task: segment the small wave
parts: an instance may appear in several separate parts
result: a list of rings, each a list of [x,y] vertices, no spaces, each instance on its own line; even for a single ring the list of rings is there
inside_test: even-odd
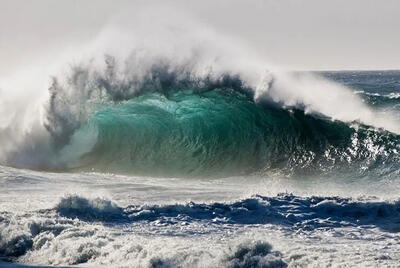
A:
[[[99,198],[93,199],[88,199],[74,195],[72,195],[61,199],[56,208],[56,210],[60,215],[71,218],[75,218],[74,217],[85,220],[100,220],[105,221],[120,220],[123,210],[111,202],[111,201]]]
[[[273,268],[282,268],[287,267],[287,264],[283,261],[280,253],[272,251],[272,246],[266,242],[260,241],[254,241],[256,242],[244,243],[240,244],[232,255],[226,258],[227,263],[227,267],[234,268],[256,267]]]
[[[400,93],[393,93],[395,92],[391,93],[387,96],[391,99],[399,99],[400,97]]]
[[[90,200],[81,197],[73,196],[62,200],[56,209],[61,215],[71,218],[76,218],[87,221],[101,221],[109,223],[122,224],[139,222],[144,221],[168,224],[189,223],[200,221],[212,222],[214,224],[273,224],[301,229],[314,229],[324,227],[363,226],[369,225],[378,227],[385,231],[396,232],[400,231],[400,201],[392,202],[365,201],[334,197],[300,197],[289,194],[281,194],[275,197],[256,196],[231,203],[220,203],[202,204],[192,203],[160,206],[156,205],[151,206],[147,205],[138,206],[132,205],[125,208],[120,208],[108,201],[100,199]]]
[[[400,97],[400,93],[396,92],[392,92],[387,94],[382,94],[375,92],[368,92],[361,90],[358,90],[354,91],[354,94],[358,94],[370,96],[374,97],[378,97],[390,99],[399,99]]]
[[[272,246],[268,243],[263,241],[247,241],[243,242],[236,247],[232,249],[229,255],[224,258],[220,259],[218,265],[214,264],[213,265],[221,267],[232,268],[254,268],[258,267],[267,268],[284,268],[288,265],[282,260],[282,256],[280,252],[272,250]],[[165,258],[157,257],[150,260],[150,268],[165,268],[180,267],[179,259],[175,258]]]

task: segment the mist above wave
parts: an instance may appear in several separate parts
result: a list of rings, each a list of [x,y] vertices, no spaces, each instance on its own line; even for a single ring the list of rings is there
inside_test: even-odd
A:
[[[96,146],[99,133],[96,127],[87,132],[79,130],[87,125],[93,115],[106,105],[114,105],[151,92],[157,92],[168,96],[169,92],[176,90],[192,90],[196,92],[210,91],[218,88],[231,89],[245,93],[256,105],[261,104],[288,111],[299,110],[307,114],[319,116],[347,123],[358,123],[400,134],[400,123],[389,111],[384,114],[369,107],[348,89],[335,83],[310,74],[289,73],[270,65],[256,55],[240,40],[220,35],[205,25],[180,13],[172,18],[170,14],[161,9],[151,12],[152,25],[140,23],[141,16],[122,16],[115,21],[108,24],[98,36],[90,43],[65,56],[53,66],[59,66],[46,73],[40,73],[40,79],[35,79],[37,73],[33,70],[6,78],[1,85],[3,89],[1,104],[2,114],[8,114],[10,119],[1,121],[0,142],[1,146],[0,159],[2,164],[21,167],[40,168],[63,168],[72,160],[79,162],[81,156],[89,153]],[[68,62],[74,62],[71,66],[64,67]],[[179,22],[186,20],[185,27]],[[47,79],[49,86],[43,84]]]

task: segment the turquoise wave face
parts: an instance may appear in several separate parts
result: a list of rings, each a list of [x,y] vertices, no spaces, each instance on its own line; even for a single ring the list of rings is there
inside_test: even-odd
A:
[[[64,153],[69,154],[67,166],[75,168],[107,172],[157,176],[225,176],[272,172],[281,172],[285,174],[310,175],[310,173],[327,173],[340,170],[351,171],[362,174],[373,170],[380,172],[376,167],[385,162],[385,167],[394,170],[395,163],[398,159],[396,148],[397,137],[391,134],[361,127],[357,130],[341,122],[333,122],[325,118],[307,115],[301,110],[286,110],[272,107],[267,104],[256,104],[248,95],[229,88],[220,88],[201,92],[189,90],[172,90],[167,93],[152,92],[123,101],[106,104],[91,116],[86,125],[82,126],[74,135],[68,148]]]
[[[237,174],[248,173],[260,168],[267,159],[268,140],[265,136],[273,132],[269,116],[262,108],[255,105],[245,95],[229,90],[217,90],[202,93],[184,92],[177,92],[167,95],[156,93],[148,94],[101,109],[90,119],[89,124],[95,125],[98,130],[97,142],[91,152],[85,156],[85,162],[96,169],[123,172],[133,172],[139,174],[164,175],[174,175],[201,174],[205,175],[216,174]]]

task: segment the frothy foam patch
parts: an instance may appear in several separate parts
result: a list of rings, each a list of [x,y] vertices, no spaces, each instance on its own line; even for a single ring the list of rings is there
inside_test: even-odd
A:
[[[365,236],[367,240],[379,227],[380,236],[391,237],[392,232],[400,230],[398,225],[400,211],[398,202],[393,203],[328,197],[298,197],[291,195],[280,195],[273,197],[257,196],[231,203],[219,203],[201,204],[189,203],[181,205],[133,206],[121,208],[104,199],[89,199],[77,196],[64,197],[55,208],[22,214],[8,213],[1,213],[0,226],[0,253],[6,260],[41,264],[62,265],[73,265],[85,263],[102,265],[113,264],[161,267],[191,266],[248,267],[252,265],[271,267],[286,267],[287,263],[307,257],[297,256],[292,252],[288,257],[273,250],[269,244],[259,237],[261,230],[280,230],[284,232],[311,235],[327,232],[340,237],[347,234],[343,228],[350,228],[359,239]],[[243,240],[246,235],[241,234],[243,225],[250,229],[255,228],[254,235],[256,239],[251,241]],[[238,231],[239,240],[224,237],[229,233]]]
[[[281,258],[280,252],[272,251],[272,246],[266,242],[260,241],[254,241],[256,242],[241,243],[236,249],[233,254],[226,258],[227,267],[236,268],[254,267],[277,268],[283,268],[288,266]]]

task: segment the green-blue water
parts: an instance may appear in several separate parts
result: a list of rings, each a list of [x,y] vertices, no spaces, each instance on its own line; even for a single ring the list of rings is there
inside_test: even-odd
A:
[[[174,86],[143,93],[104,103],[96,108],[86,123],[79,127],[74,133],[80,137],[94,137],[88,150],[77,156],[66,166],[87,170],[155,176],[224,176],[276,172],[290,176],[296,176],[341,173],[353,176],[390,175],[396,174],[398,167],[398,136],[383,130],[379,130],[358,124],[356,127],[321,116],[305,114],[301,109],[283,109],[267,103],[255,103],[244,87],[231,85],[219,85],[199,90],[188,89],[190,85],[181,83]],[[361,96],[371,105],[399,103],[399,99],[389,98],[370,91]],[[358,80],[353,82],[354,77],[346,73],[327,73],[334,79],[352,86],[357,90]],[[391,79],[394,75],[385,73],[380,79]],[[382,83],[376,78],[368,83]]]

